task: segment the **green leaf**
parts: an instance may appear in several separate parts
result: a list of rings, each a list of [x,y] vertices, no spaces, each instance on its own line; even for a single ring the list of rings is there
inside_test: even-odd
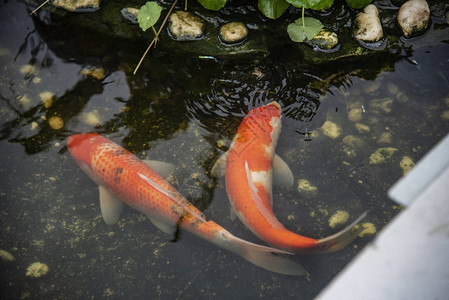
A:
[[[347,4],[353,8],[358,9],[364,8],[366,6],[371,3],[371,0],[346,0]]]
[[[291,39],[295,42],[303,42],[311,39],[317,35],[323,27],[322,23],[318,20],[314,18],[309,17],[305,17],[304,20],[301,18],[297,19],[294,23],[288,24],[287,31]],[[303,26],[303,20],[304,22],[305,26]]]
[[[267,17],[272,19],[276,19],[282,15],[286,10],[289,6],[290,4],[284,0],[258,0],[258,2],[259,10]]]
[[[198,0],[199,3],[205,8],[210,10],[217,11],[223,7],[224,7],[227,1],[228,0]]]
[[[333,1],[335,0],[285,0],[289,3],[296,7],[302,8],[303,7],[307,9],[320,10],[325,9],[332,5]]]
[[[147,2],[146,4],[141,7],[137,17],[140,28],[144,31],[153,26],[158,20],[160,16],[162,8],[155,2]]]

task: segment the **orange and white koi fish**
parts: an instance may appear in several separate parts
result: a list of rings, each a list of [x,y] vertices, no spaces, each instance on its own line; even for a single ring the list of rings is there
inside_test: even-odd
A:
[[[128,151],[104,137],[94,133],[73,135],[68,140],[68,148],[72,156],[80,167],[93,181],[99,185],[101,212],[106,223],[111,225],[118,221],[124,203],[147,215],[156,226],[167,233],[174,234],[178,228],[183,228],[206,240],[241,256],[245,259],[258,266],[274,272],[290,275],[302,275],[306,272],[300,265],[276,254],[292,254],[284,251],[254,244],[236,237],[214,222],[206,219],[202,212],[197,209],[161,176],[155,170],[161,173],[165,172],[169,164],[154,161],[145,163]]]
[[[353,241],[364,228],[357,229],[353,227],[367,214],[361,215],[357,220],[338,233],[326,238],[320,239],[308,238],[292,232],[285,228],[274,215],[272,208],[272,178],[290,187],[293,185],[293,176],[287,165],[279,156],[275,155],[275,149],[281,128],[281,106],[276,102],[272,102],[264,106],[251,110],[241,123],[231,145],[229,150],[216,161],[211,173],[216,176],[225,175],[227,193],[232,207],[232,214],[236,214],[239,219],[257,236],[274,247],[298,253],[317,252],[329,252],[339,250]]]

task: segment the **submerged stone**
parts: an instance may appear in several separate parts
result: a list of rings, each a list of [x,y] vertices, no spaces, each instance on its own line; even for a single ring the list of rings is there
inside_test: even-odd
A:
[[[121,13],[124,18],[129,21],[133,24],[138,24],[138,16],[140,9],[136,8],[130,8],[129,7],[121,9]]]
[[[80,69],[80,74],[88,76],[95,78],[99,80],[103,79],[105,74],[105,70],[102,68],[85,68],[81,70]]]
[[[298,179],[298,192],[305,197],[309,198],[312,197],[316,196],[318,191],[317,187],[313,186],[308,180],[304,179],[300,179],[299,181]]]
[[[220,32],[219,36],[221,41],[226,44],[234,44],[239,43],[243,41],[247,38],[249,32],[247,27],[244,23],[240,22],[231,22],[224,25],[220,28]]]
[[[405,37],[411,37],[419,34],[423,32],[427,27],[429,23],[430,17],[430,10],[428,5],[425,0],[409,0],[401,6],[398,12],[397,19],[400,28]]]
[[[37,278],[42,276],[48,273],[49,269],[49,267],[45,264],[40,262],[36,262],[34,263],[33,263],[29,266],[28,267],[26,272],[26,276],[30,277],[34,277]]]
[[[346,223],[349,217],[349,213],[345,211],[339,210],[337,210],[335,214],[331,216],[328,222],[330,227],[333,228],[338,225]]]
[[[348,119],[353,122],[357,122],[361,120],[363,115],[363,111],[362,108],[356,107],[357,108],[352,108],[348,113]]]
[[[403,171],[403,175],[406,175],[415,165],[415,164],[411,158],[407,156],[403,156],[401,161],[400,163],[400,167]]]
[[[387,98],[379,99],[375,99],[371,100],[369,104],[370,110],[380,114],[381,113],[389,113],[392,111],[393,99],[388,97]]]
[[[203,20],[197,16],[191,14],[191,13],[183,11],[176,11],[169,16],[170,24],[168,28],[171,35],[173,39],[180,41],[188,41],[202,38],[204,34],[204,29],[205,25]]]
[[[389,132],[385,132],[381,134],[378,140],[379,143],[392,143],[393,139],[393,137],[391,133]]]
[[[381,164],[386,162],[386,160],[391,158],[396,151],[398,151],[398,149],[391,147],[385,147],[377,149],[374,153],[373,152],[370,156],[370,164]]]
[[[90,10],[94,11],[99,9],[100,5],[100,0],[53,0],[52,4],[58,7],[65,9],[69,11],[86,10]]]
[[[375,225],[372,223],[368,223],[362,223],[361,225],[364,229],[359,235],[359,237],[363,237],[365,235],[374,235],[376,232],[377,231]]]
[[[323,133],[324,134],[329,137],[333,139],[335,139],[339,137],[342,133],[342,130],[340,126],[330,121],[326,121],[321,128]]]
[[[376,5],[370,4],[363,9],[365,10],[357,15],[354,23],[356,28],[354,34],[355,38],[362,41],[366,42],[371,43],[377,42],[383,38],[383,31],[381,23],[379,17],[378,11]]]
[[[322,29],[313,39],[309,41],[310,44],[319,48],[323,50],[330,50],[335,47],[338,43],[338,38],[337,34],[331,31],[326,29]]]
[[[10,253],[2,249],[0,249],[0,258],[4,261],[13,261],[15,260],[14,256]]]

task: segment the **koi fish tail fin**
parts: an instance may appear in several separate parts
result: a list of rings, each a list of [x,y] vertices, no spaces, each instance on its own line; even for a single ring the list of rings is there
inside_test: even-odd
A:
[[[286,275],[294,275],[298,276],[306,274],[306,270],[299,264],[277,254],[287,254],[291,255],[292,253],[285,251],[259,245],[245,241],[236,237],[233,237],[231,246],[226,248],[242,257],[255,265],[270,271]]]
[[[367,211],[360,216],[351,224],[339,232],[335,234],[325,238],[318,240],[317,245],[322,250],[318,252],[332,252],[337,251],[345,247],[349,244],[355,239],[356,239],[361,232],[366,229],[361,226],[357,224],[367,215]]]

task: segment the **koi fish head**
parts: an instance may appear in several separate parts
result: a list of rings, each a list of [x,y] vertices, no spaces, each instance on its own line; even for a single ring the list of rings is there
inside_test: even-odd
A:
[[[244,119],[240,125],[235,138],[237,143],[245,144],[249,142],[253,143],[255,142],[263,147],[267,147],[273,148],[277,141],[281,126],[280,116],[281,108],[277,102],[274,101],[266,105],[252,109]]]
[[[101,143],[107,141],[106,139],[99,135],[95,133],[89,133],[87,134],[80,134],[74,135],[69,137],[67,144],[69,150],[72,156],[78,164],[81,162],[89,165],[90,166],[93,149]]]
[[[97,177],[94,174],[92,163],[92,159],[96,148],[100,145],[106,143],[111,143],[109,140],[95,133],[89,133],[87,134],[80,134],[74,135],[69,137],[67,144],[69,151],[76,162],[85,173],[89,175],[89,177],[98,183]]]
[[[280,115],[281,109],[280,105],[275,101],[273,101],[266,105],[256,108],[252,109],[245,118],[244,121],[246,121],[252,123],[257,123],[260,125],[258,126],[265,124],[270,124],[273,120],[274,119],[280,119]]]

